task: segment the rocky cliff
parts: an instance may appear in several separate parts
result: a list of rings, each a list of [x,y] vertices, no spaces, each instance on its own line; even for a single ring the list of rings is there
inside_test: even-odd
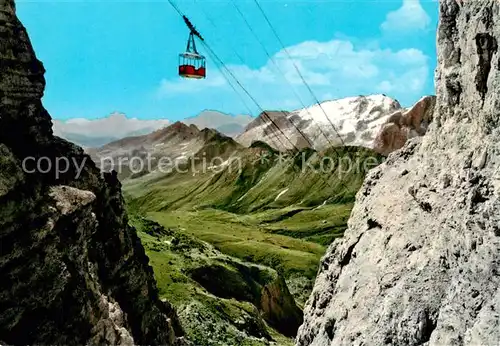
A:
[[[382,125],[372,145],[374,150],[386,156],[392,152],[403,147],[408,140],[414,137],[425,135],[427,129],[432,121],[435,107],[436,96],[425,96],[418,101],[414,106],[407,110],[400,109],[389,116],[386,123]]]
[[[100,172],[82,149],[66,141],[53,136],[51,119],[41,103],[45,85],[43,66],[36,58],[25,29],[15,16],[15,3],[11,0],[0,0],[0,278],[0,341],[7,344],[111,344],[115,345],[154,344],[170,345],[182,342],[175,312],[170,305],[159,300],[152,270],[135,230],[129,227],[118,180],[112,173],[101,177]]]
[[[498,345],[500,341],[500,141],[500,52],[497,47],[500,40],[500,2],[496,0],[472,1],[441,0],[438,35],[437,106],[432,125],[424,137],[414,138],[401,149],[390,155],[387,161],[369,174],[357,196],[357,200],[344,238],[333,243],[322,260],[314,289],[305,309],[305,322],[299,330],[296,345]]]

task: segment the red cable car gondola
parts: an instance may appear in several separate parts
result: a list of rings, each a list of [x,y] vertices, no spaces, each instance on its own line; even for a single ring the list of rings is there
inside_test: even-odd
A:
[[[196,30],[187,17],[183,16],[187,26],[190,30],[190,34],[188,40],[186,51],[187,52],[179,54],[179,75],[184,78],[202,79],[206,77],[206,61],[205,57],[199,54],[196,48],[195,41],[195,35],[203,41],[203,39],[197,30]]]

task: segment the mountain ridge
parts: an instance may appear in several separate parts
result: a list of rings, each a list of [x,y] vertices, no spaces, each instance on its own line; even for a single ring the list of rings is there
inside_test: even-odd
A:
[[[235,151],[242,147],[231,138],[213,129],[205,128],[200,130],[193,124],[187,125],[180,120],[168,126],[145,135],[125,138],[109,143],[99,148],[91,148],[86,151],[98,165],[105,171],[116,170],[122,180],[137,175],[131,172],[137,170],[133,167],[133,160],[139,160],[141,166],[149,165],[136,174],[141,175],[151,173],[162,173],[170,168],[174,168],[188,163],[189,159],[202,157],[196,154],[203,150],[210,153],[210,158],[214,157],[216,153],[231,149]],[[207,160],[206,154],[203,159]]]
[[[353,145],[374,149],[380,153],[387,155],[391,152],[402,147],[409,138],[425,134],[425,130],[432,119],[434,96],[426,96],[422,98],[413,106],[407,109],[401,107],[398,101],[383,94],[375,94],[349,97],[326,101],[309,107],[292,111],[265,111],[247,125],[244,132],[234,138],[246,147],[256,140],[266,141],[278,150],[309,147],[319,150],[332,146]],[[399,119],[409,119],[403,122]],[[422,121],[426,123],[421,125]]]
[[[234,137],[235,142],[249,148],[254,141],[262,141],[278,150],[313,148],[320,150],[331,146],[354,145],[365,147],[386,155],[402,147],[407,140],[416,136],[422,136],[431,122],[435,101],[435,96],[426,96],[421,99],[412,107],[408,109],[401,108],[398,102],[383,95],[372,95],[368,97],[363,96],[327,101],[309,108],[293,111],[266,111],[248,123],[240,134]],[[144,135],[121,138],[96,148],[87,148],[87,152],[98,162],[98,157],[111,152],[127,150],[133,152],[137,150],[144,151],[157,151],[151,146],[162,145],[168,146],[168,137],[162,142],[153,138],[162,136],[167,131],[171,133],[182,131],[200,131],[195,124],[187,124],[183,121],[178,121],[167,126]],[[343,127],[352,129],[348,133],[340,128],[331,126],[330,118],[337,116],[337,112],[343,112],[345,119],[341,121]],[[323,107],[327,108],[328,120],[315,121],[310,109],[316,109],[315,118],[324,118]],[[147,150],[143,145],[151,147]],[[337,135],[341,134],[342,140]],[[208,114],[205,120],[209,120]],[[350,122],[348,127],[345,123]]]

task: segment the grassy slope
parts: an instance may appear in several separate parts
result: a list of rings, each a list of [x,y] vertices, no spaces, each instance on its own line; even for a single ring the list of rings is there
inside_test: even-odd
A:
[[[239,163],[235,161],[222,172],[216,173],[209,171],[205,173],[200,169],[196,172],[174,173],[152,179],[148,176],[127,183],[126,189],[131,201],[138,209],[148,211],[158,211],[201,208],[214,208],[244,214],[271,208],[283,208],[291,205],[316,206],[326,201],[330,203],[348,203],[354,201],[354,196],[362,182],[364,175],[363,167],[358,171],[354,169],[349,173],[342,173],[336,166],[324,173],[313,171],[310,167],[319,168],[322,157],[319,153],[303,153],[304,157],[308,157],[308,166],[302,170],[302,158],[286,157],[282,159],[275,157],[260,162],[258,154],[262,156],[262,151],[248,150],[237,154],[244,156]],[[370,151],[357,148],[341,148],[340,157],[349,157],[352,161],[361,160],[372,155]],[[335,157],[337,152],[325,153],[327,157]],[[276,200],[279,193],[288,190]]]
[[[209,242],[222,252],[241,259],[270,266],[287,274],[292,271],[299,271],[310,277],[314,277],[316,273],[316,263],[325,250],[321,245],[286,236],[271,233],[260,227],[246,224],[238,220],[238,215],[211,209],[194,212],[185,211],[161,212],[153,212],[148,215],[166,227],[178,227],[183,231],[200,239]]]
[[[148,225],[139,217],[132,217],[131,222],[136,228],[153,267],[161,298],[165,298],[177,308],[181,323],[190,340],[199,346],[212,345],[237,345],[254,346],[269,345],[269,341],[274,341],[283,346],[293,345],[293,340],[284,336],[266,324],[254,305],[247,301],[218,297],[210,293],[191,277],[190,271],[211,266],[225,266],[228,270],[235,271],[235,265],[244,265],[216,251],[206,244],[188,236],[183,235],[176,231],[169,230],[168,234],[162,235],[148,234]],[[262,268],[262,272],[266,272],[266,268]]]
[[[333,168],[329,173],[318,173],[311,169],[301,170],[302,158],[296,159],[295,165],[289,157],[285,162],[277,159],[267,161],[262,164],[253,150],[246,153],[241,173],[235,167],[228,167],[222,172],[172,174],[154,179],[146,177],[128,182],[125,186],[126,195],[130,208],[140,213],[148,215],[168,227],[179,227],[188,233],[215,245],[221,251],[243,259],[265,264],[288,273],[298,271],[311,278],[315,275],[318,261],[326,246],[336,237],[341,236],[351,210],[354,197],[362,182],[365,173],[363,169],[346,174],[340,174],[338,169]],[[373,155],[369,150],[356,148],[341,148],[341,155],[351,158],[353,162]],[[312,152],[304,152],[310,166],[319,167],[320,154]],[[336,152],[324,153],[330,157],[335,157]]]
[[[235,162],[221,172],[215,173],[209,170],[203,172],[200,168],[196,173],[191,166],[187,173],[174,173],[160,176],[152,174],[126,182],[125,193],[129,208],[132,213],[148,216],[166,227],[175,228],[184,233],[212,244],[217,250],[245,261],[266,265],[283,273],[287,279],[287,283],[298,304],[302,306],[309,295],[319,262],[326,246],[343,233],[351,210],[355,194],[363,181],[366,171],[361,163],[350,172],[342,174],[339,167],[334,165],[325,173],[314,172],[311,167],[319,168],[323,155],[335,158],[338,153],[333,151],[320,154],[307,150],[297,157],[278,158],[270,149],[260,147],[244,150],[238,149],[237,155],[243,158],[240,165]],[[179,283],[170,281],[172,276],[167,273],[166,257],[159,258],[153,253],[151,259],[161,286],[165,287],[164,295],[170,300],[183,299],[192,300],[194,296]],[[375,155],[368,150],[357,148],[339,148],[340,156],[350,158],[353,163]],[[303,170],[303,157],[307,160],[308,168]],[[166,281],[160,278],[165,274],[170,278]],[[261,160],[266,152],[270,158]]]

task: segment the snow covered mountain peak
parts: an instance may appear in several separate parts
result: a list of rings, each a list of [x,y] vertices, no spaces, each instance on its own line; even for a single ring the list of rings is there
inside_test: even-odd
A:
[[[316,149],[320,149],[333,144],[338,144],[339,140],[343,144],[370,147],[377,134],[378,130],[386,120],[387,116],[402,108],[398,101],[384,95],[370,95],[364,96],[350,97],[336,100],[328,101],[300,110],[293,112],[300,118],[304,120],[310,120],[308,125],[301,131],[310,137]]]
[[[402,108],[398,101],[382,94],[351,97],[328,101],[305,108],[289,112],[264,112],[247,127],[246,131],[236,138],[243,145],[250,145],[253,141],[260,140],[265,142],[278,149],[290,149],[294,147],[312,147],[317,150],[336,145],[346,145],[361,146],[371,148],[380,128],[385,124],[389,116]]]

